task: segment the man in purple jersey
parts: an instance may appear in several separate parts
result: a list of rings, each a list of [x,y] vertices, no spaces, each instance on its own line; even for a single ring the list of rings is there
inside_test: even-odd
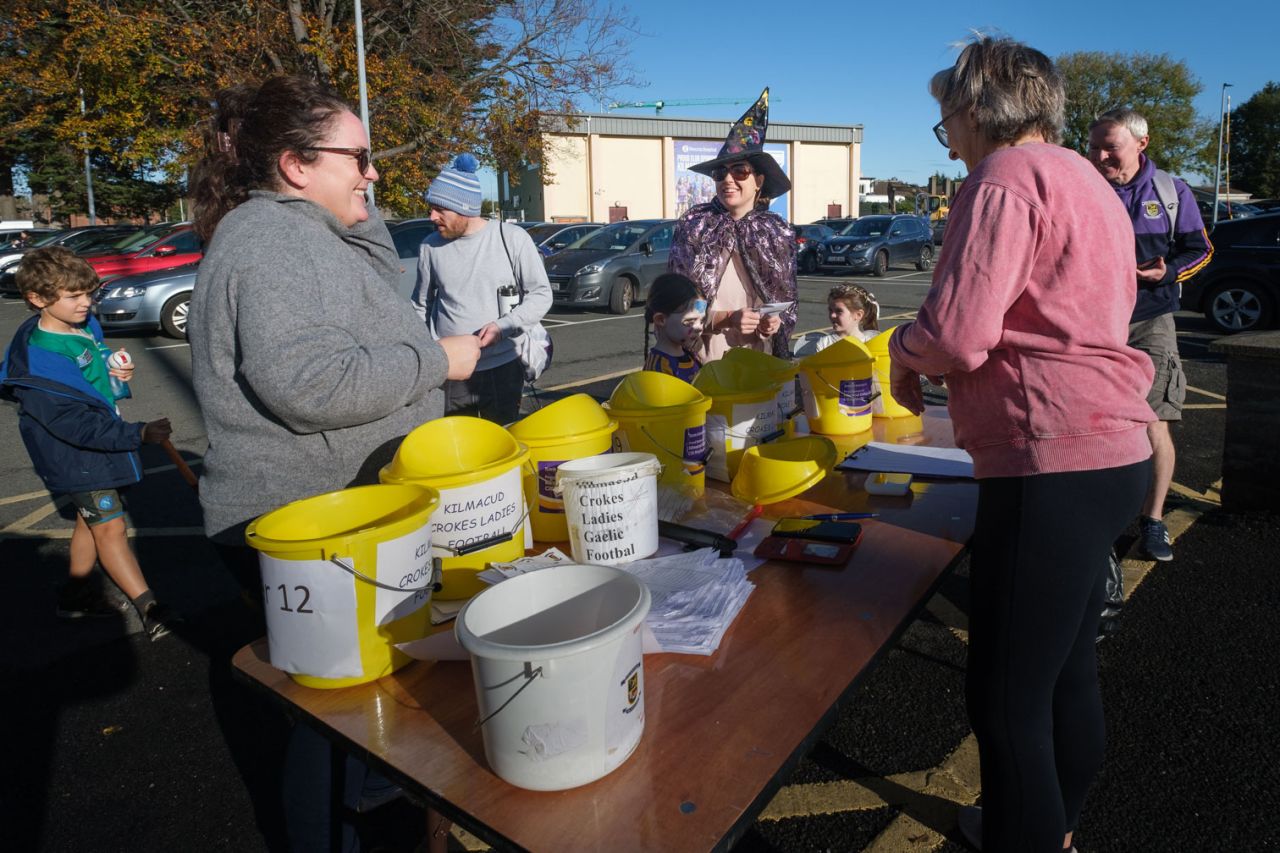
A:
[[[1134,273],[1138,294],[1130,326],[1129,345],[1150,355],[1155,368],[1155,380],[1147,399],[1158,419],[1148,425],[1154,462],[1153,483],[1142,510],[1140,550],[1147,559],[1171,561],[1173,554],[1162,516],[1164,501],[1172,480],[1176,456],[1168,422],[1180,420],[1185,396],[1186,382],[1179,357],[1173,314],[1178,308],[1182,282],[1203,268],[1213,254],[1194,196],[1185,183],[1162,173],[1144,153],[1149,141],[1147,119],[1132,109],[1122,108],[1105,112],[1090,125],[1089,158],[1101,174],[1113,185],[1134,226],[1138,266]]]

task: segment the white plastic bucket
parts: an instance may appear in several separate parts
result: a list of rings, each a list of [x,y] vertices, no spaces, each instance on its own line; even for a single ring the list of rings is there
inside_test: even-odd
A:
[[[607,565],[617,565],[650,556],[658,550],[657,481],[661,468],[655,455],[647,453],[611,453],[564,462],[557,468],[557,482],[563,496],[571,554],[577,562]]]
[[[641,628],[651,604],[650,592],[639,580],[621,570],[605,566],[568,564],[521,575],[485,590],[463,606],[454,627],[460,644],[470,653],[486,757],[494,773],[511,784],[533,790],[561,790],[589,783],[611,772],[630,756],[640,741],[644,726],[643,666]]]

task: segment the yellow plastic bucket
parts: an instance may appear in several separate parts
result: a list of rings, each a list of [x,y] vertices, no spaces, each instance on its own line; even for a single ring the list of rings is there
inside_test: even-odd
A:
[[[774,503],[799,495],[825,478],[834,466],[836,459],[836,449],[831,440],[821,436],[802,436],[753,447],[744,452],[739,470],[732,482],[731,491],[735,497],[755,505]]]
[[[390,463],[379,472],[382,483],[416,483],[436,489],[441,499],[431,519],[433,554],[443,560],[442,588],[435,596],[442,600],[466,600],[487,587],[475,577],[490,561],[505,562],[525,556],[527,512],[521,477],[530,452],[504,428],[481,418],[453,416],[430,421],[409,432]]]
[[[506,427],[515,439],[530,449],[530,464],[524,475],[524,494],[530,509],[530,521],[534,540],[546,542],[565,541],[568,537],[563,497],[556,492],[556,471],[561,463],[607,452],[611,449],[612,436],[618,425],[591,396],[579,393],[559,400]]]
[[[909,417],[913,414],[898,403],[891,393],[890,375],[891,363],[889,351],[889,342],[894,330],[889,329],[867,341],[865,345],[874,358],[873,373],[873,391],[880,391],[879,396],[874,399],[872,404],[874,417],[890,418]]]
[[[604,408],[619,423],[612,439],[615,452],[646,452],[654,454],[662,466],[659,483],[694,498],[701,497],[705,487],[705,471],[708,455],[706,420],[712,401],[690,384],[673,376],[652,371],[637,371],[620,381]]]
[[[247,527],[246,542],[259,551],[271,663],[305,686],[324,688],[343,687],[374,680],[412,661],[393,645],[422,638],[428,633],[433,576],[430,548],[430,517],[439,500],[435,490],[415,485],[370,485],[333,492],[297,501],[260,516]]]
[[[846,336],[823,350],[800,361],[802,391],[809,425],[813,432],[829,435],[849,435],[871,429],[874,360],[864,344]]]
[[[743,451],[779,431],[779,412],[776,401],[778,390],[775,373],[760,373],[742,364],[717,360],[704,365],[699,371],[693,383],[694,387],[713,399],[706,421],[707,438],[711,453],[707,466],[707,477],[729,483],[736,473]]]
[[[776,399],[779,412],[779,422],[790,430],[792,417],[799,413],[797,387],[798,367],[792,362],[761,351],[745,347],[733,347],[726,351],[721,361],[741,365],[765,375],[771,375],[778,386]]]

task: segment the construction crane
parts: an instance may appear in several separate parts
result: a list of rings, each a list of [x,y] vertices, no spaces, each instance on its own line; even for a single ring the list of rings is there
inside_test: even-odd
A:
[[[754,103],[758,97],[742,97],[740,98],[724,98],[702,99],[640,101],[610,103],[607,108],[609,110],[633,108],[646,109],[651,108],[655,110],[655,115],[661,115],[664,108],[673,107]],[[775,98],[773,102],[780,100]]]

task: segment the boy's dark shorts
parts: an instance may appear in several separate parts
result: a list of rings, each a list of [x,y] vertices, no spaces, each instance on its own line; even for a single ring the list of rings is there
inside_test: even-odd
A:
[[[124,510],[119,493],[114,489],[70,493],[69,496],[78,513],[89,526],[96,526],[123,516]]]
[[[1128,345],[1144,352],[1151,358],[1155,371],[1153,383],[1146,399],[1159,421],[1181,421],[1186,392],[1186,380],[1179,355],[1173,314],[1165,314],[1148,320],[1130,324]]]

